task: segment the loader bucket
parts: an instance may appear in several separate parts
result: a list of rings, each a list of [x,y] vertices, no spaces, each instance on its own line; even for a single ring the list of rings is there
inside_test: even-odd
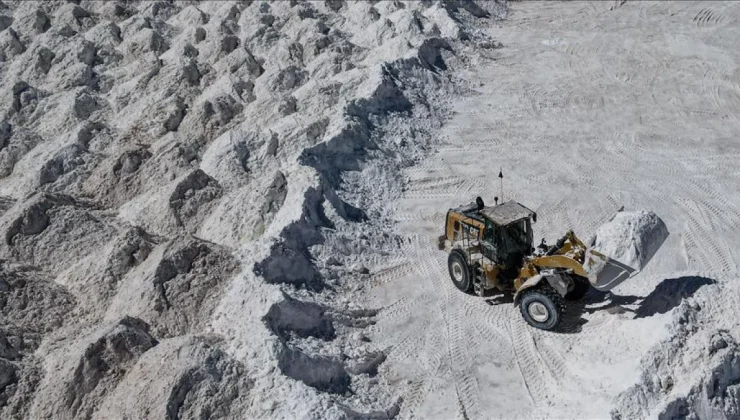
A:
[[[620,212],[607,223],[603,225],[598,229],[594,240],[584,259],[584,268],[592,285],[598,290],[607,291],[612,289],[631,277],[643,270],[648,263],[662,246],[669,234],[665,224],[654,212],[638,211],[636,212]]]
[[[631,277],[638,271],[636,269],[604,255],[594,250],[589,250],[585,260],[584,269],[588,274],[588,278],[593,287],[601,291],[607,291],[612,289]]]

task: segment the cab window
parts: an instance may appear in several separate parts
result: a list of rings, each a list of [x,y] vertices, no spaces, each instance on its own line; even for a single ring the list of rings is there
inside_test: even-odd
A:
[[[496,227],[492,222],[487,220],[486,222],[484,234],[484,240],[492,244],[496,243],[495,242],[496,234]]]

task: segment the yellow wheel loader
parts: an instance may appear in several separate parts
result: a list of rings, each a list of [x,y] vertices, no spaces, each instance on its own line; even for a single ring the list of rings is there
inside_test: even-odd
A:
[[[438,238],[438,248],[449,252],[448,263],[449,273],[454,285],[463,292],[484,295],[489,289],[514,294],[514,304],[520,306],[521,314],[530,325],[545,330],[556,330],[561,322],[566,302],[582,299],[592,287],[604,291],[610,290],[634,274],[636,270],[587,247],[573,232],[569,231],[551,247],[544,240],[535,248],[533,244],[532,224],[538,219],[536,213],[515,201],[510,201],[488,207],[479,196],[473,204],[451,209],[447,212],[444,235]]]

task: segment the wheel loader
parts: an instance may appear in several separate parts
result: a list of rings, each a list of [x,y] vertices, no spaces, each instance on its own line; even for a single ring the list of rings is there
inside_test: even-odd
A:
[[[448,261],[449,274],[454,285],[463,292],[483,296],[487,291],[494,290],[505,293],[513,293],[514,304],[518,306],[525,321],[534,327],[546,330],[556,330],[560,325],[567,301],[575,301],[584,297],[591,287],[604,291],[610,290],[634,274],[635,269],[610,258],[588,247],[570,230],[552,246],[548,246],[543,239],[537,247],[533,247],[533,234],[532,225],[537,219],[536,213],[516,201],[509,201],[487,207],[478,196],[475,203],[451,209],[447,212],[444,234],[438,238],[438,248],[449,252]]]

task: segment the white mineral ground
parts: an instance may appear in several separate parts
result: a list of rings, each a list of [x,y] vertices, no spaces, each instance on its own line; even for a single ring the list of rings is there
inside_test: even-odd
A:
[[[740,173],[737,169],[740,101],[740,2],[612,2],[322,1],[0,1],[0,332],[0,419],[158,419],[609,418],[740,418],[740,286],[737,282],[740,236]],[[638,275],[609,293],[594,291],[568,309],[563,332],[530,329],[506,296],[479,297],[461,294],[448,279],[445,254],[435,248],[447,208],[481,197],[490,202],[498,193],[498,167],[503,167],[505,198],[518,200],[539,213],[535,236],[553,242],[569,230],[640,266],[652,240],[640,226],[655,226],[651,213],[606,225],[619,209],[653,212],[665,222],[669,237]]]

